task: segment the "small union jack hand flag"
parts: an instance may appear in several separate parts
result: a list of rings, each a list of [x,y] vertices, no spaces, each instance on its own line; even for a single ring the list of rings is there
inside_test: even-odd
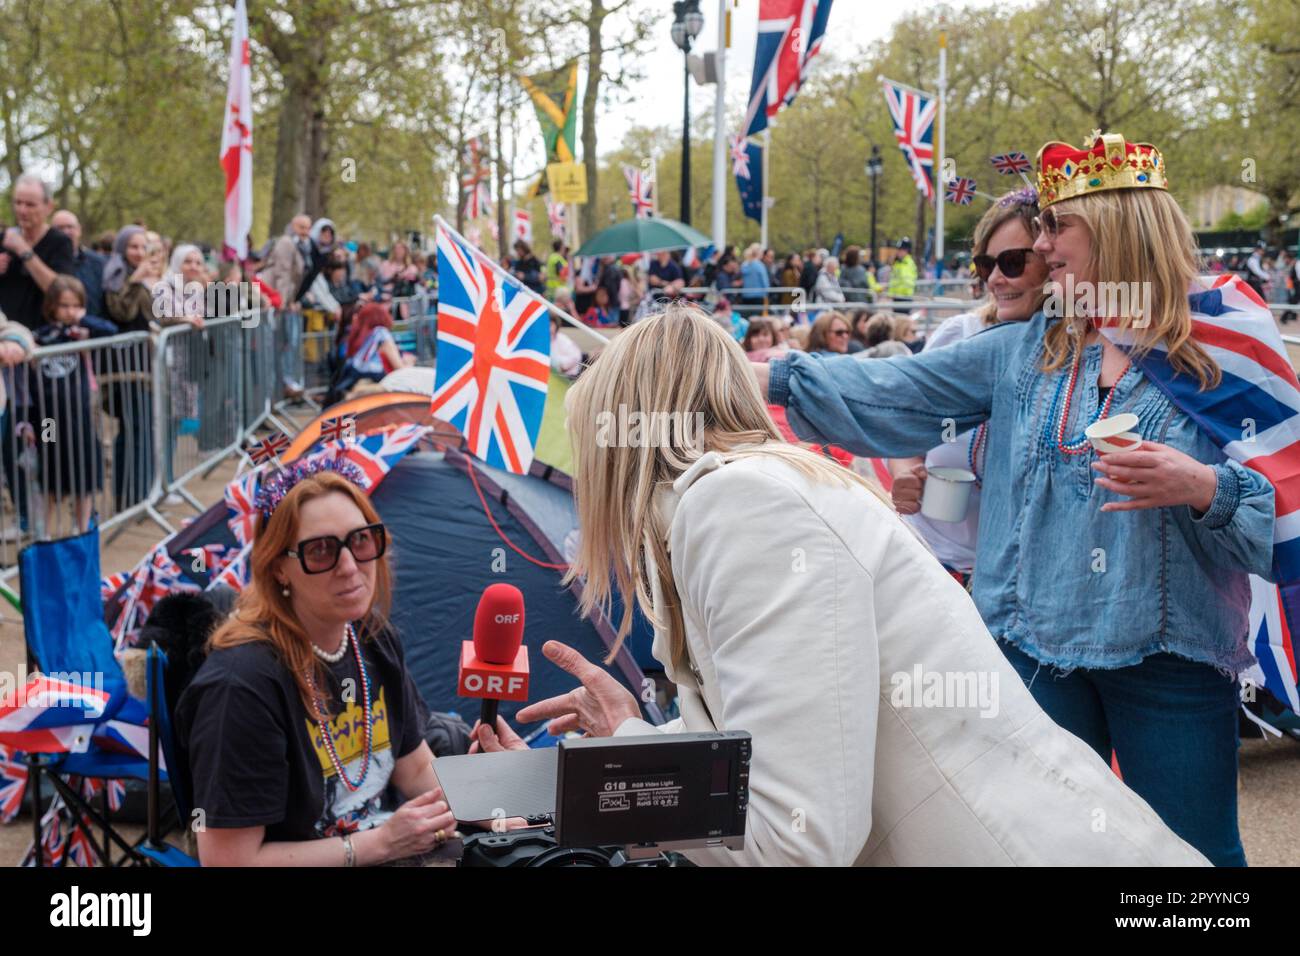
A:
[[[255,464],[260,464],[273,460],[278,460],[278,456],[290,446],[291,442],[287,436],[280,432],[276,432],[263,440],[252,445],[249,449],[250,456]]]
[[[947,184],[945,195],[947,201],[962,205],[969,205],[973,201],[976,184],[974,180],[966,177],[956,177]]]
[[[1032,165],[1025,153],[1017,151],[1006,154],[1001,154],[990,157],[990,161],[999,174],[1010,175],[1027,173],[1032,169]]]
[[[320,437],[322,441],[335,441],[350,442],[355,440],[355,418],[350,415],[325,420],[320,426]]]

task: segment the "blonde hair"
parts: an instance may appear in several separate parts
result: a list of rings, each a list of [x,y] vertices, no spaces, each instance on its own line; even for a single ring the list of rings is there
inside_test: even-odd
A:
[[[1163,189],[1116,189],[1082,195],[1052,205],[1057,215],[1076,216],[1092,237],[1088,277],[1094,283],[1139,283],[1150,290],[1143,322],[1137,323],[1138,315],[1119,315],[1119,328],[1133,330],[1138,338],[1134,353],[1139,356],[1161,341],[1176,371],[1198,377],[1202,390],[1218,386],[1222,375],[1215,361],[1193,340],[1188,291],[1199,273],[1200,260],[1191,226],[1175,200]],[[1081,347],[1081,337],[1071,334],[1071,322],[1067,320],[1051,323],[1044,336],[1043,371],[1053,371],[1073,360],[1075,349]]]
[[[668,524],[655,505],[655,492],[667,488],[707,451],[718,451],[727,461],[759,455],[781,459],[810,480],[848,487],[859,485],[882,497],[873,484],[833,461],[784,440],[769,415],[744,351],[721,326],[691,304],[673,303],[661,313],[634,324],[607,347],[567,394],[568,427],[574,451],[574,495],[581,531],[579,548],[564,582],[585,578],[579,605],[584,617],[597,610],[608,616],[616,592],[624,608],[608,661],[612,660],[632,626],[634,602],[657,628],[667,630],[673,664],[683,661],[685,644],[684,621],[667,548]],[[682,426],[661,431],[668,438],[652,448],[643,443],[601,441],[599,435],[616,413],[621,419],[623,412],[665,415],[669,423],[691,420],[700,424],[694,434]],[[655,606],[651,574],[658,583],[662,602]]]

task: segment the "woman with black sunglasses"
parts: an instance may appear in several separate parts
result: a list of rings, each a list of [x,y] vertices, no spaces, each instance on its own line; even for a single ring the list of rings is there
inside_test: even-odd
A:
[[[401,645],[386,621],[391,589],[386,530],[361,486],[363,478],[352,463],[337,459],[291,467],[265,480],[256,500],[260,519],[250,558],[250,579],[231,617],[212,635],[209,655],[176,707],[177,734],[192,783],[193,805],[201,815],[197,848],[203,865],[340,866],[371,865],[433,851],[455,833],[456,823],[437,783],[431,750],[420,733],[424,706],[405,666]],[[390,784],[407,801],[394,811],[384,803]]]
[[[948,435],[924,456],[887,461],[894,480],[890,494],[897,509],[929,545],[951,575],[969,589],[974,566],[979,519],[980,481],[987,442],[987,423],[959,434]],[[975,227],[973,242],[973,264],[989,298],[976,309],[948,318],[925,340],[924,353],[964,340],[998,323],[1028,321],[1042,304],[1047,273],[1044,259],[1031,248],[1038,234],[1037,191],[1027,188],[1007,193],[985,212]],[[924,486],[930,467],[971,469],[978,478],[963,522],[937,521],[919,513]]]

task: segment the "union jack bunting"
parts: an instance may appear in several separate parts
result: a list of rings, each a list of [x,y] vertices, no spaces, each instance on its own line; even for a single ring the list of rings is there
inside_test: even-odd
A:
[[[635,218],[644,218],[654,216],[654,186],[653,179],[643,169],[624,163],[622,170],[628,185],[628,190],[633,206]]]
[[[1262,673],[1263,686],[1292,711],[1300,713],[1294,634],[1300,623],[1300,385],[1269,308],[1239,275],[1203,276],[1189,296],[1193,339],[1215,360],[1222,372],[1222,385],[1202,392],[1196,377],[1178,374],[1169,361],[1167,350],[1159,345],[1132,357],[1143,373],[1202,429],[1228,457],[1263,475],[1273,486],[1275,494],[1272,582],[1253,576],[1248,642]],[[1098,327],[1115,345],[1130,351],[1136,342],[1134,334],[1101,320]],[[1255,424],[1249,436],[1242,433],[1245,421]]]
[[[1025,153],[1018,151],[991,156],[989,160],[998,173],[1005,175],[1011,175],[1027,173],[1033,168],[1031,162]]]
[[[937,100],[934,95],[909,88],[884,78],[883,85],[885,98],[892,121],[897,142],[907,160],[917,187],[931,201],[934,197],[933,165],[934,161],[934,123],[937,111]]]
[[[437,239],[439,287],[435,381],[431,413],[455,426],[466,438],[470,452],[489,464],[519,474],[528,472],[541,424],[549,378],[550,333],[547,307],[440,221]]]
[[[970,205],[974,197],[976,184],[973,179],[962,177],[955,177],[947,185],[945,191],[945,200],[961,205]]]

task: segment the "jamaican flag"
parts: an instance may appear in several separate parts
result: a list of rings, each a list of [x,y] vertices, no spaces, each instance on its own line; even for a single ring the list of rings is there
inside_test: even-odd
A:
[[[576,60],[558,69],[518,78],[534,104],[545,142],[548,163],[575,161],[576,118],[576,98],[578,79],[578,64]],[[544,171],[534,193],[547,191]]]

